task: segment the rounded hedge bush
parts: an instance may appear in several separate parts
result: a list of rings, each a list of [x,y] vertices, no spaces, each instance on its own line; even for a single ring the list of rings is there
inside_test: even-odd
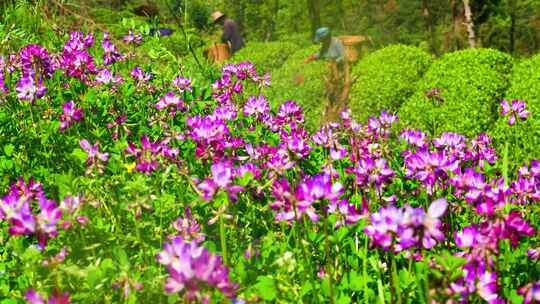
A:
[[[540,118],[540,54],[516,64],[511,75],[510,82],[510,87],[505,95],[505,99],[511,102],[512,99],[520,99],[525,101],[527,105],[527,110],[532,113],[525,122],[519,120],[512,126],[508,126],[508,117],[500,116],[490,133],[498,149],[500,155],[502,156],[504,150],[504,146],[508,143],[508,155],[509,163],[519,165],[526,161],[534,159],[540,159]]]
[[[417,85],[425,72],[433,61],[430,55],[420,48],[398,44],[389,46],[374,52],[361,59],[352,71],[352,75],[358,78],[353,86],[350,94],[349,103],[354,116],[360,121],[365,121],[371,115],[377,115],[383,110],[392,112],[396,112],[404,101],[408,98],[416,91]]]
[[[318,51],[319,46],[313,46],[299,50],[290,56],[281,68],[271,73],[272,85],[265,93],[275,107],[287,100],[294,100],[305,109],[306,124],[309,129],[314,130],[320,126],[321,119],[326,105],[325,96],[325,85],[323,77],[329,73],[328,65],[325,61],[321,60],[314,61],[308,64],[304,64],[304,60],[310,55]]]
[[[228,63],[238,63],[244,61],[248,61],[252,62],[260,73],[268,72],[272,72],[280,68],[289,57],[291,55],[298,50],[298,46],[290,42],[249,42],[246,46],[234,54],[232,58],[228,60]]]
[[[512,57],[499,51],[491,49],[469,49],[446,54],[432,64],[418,85],[418,91],[403,104],[399,111],[402,126],[421,128],[435,136],[445,131],[458,132],[470,137],[474,136],[491,128],[497,117],[497,111],[500,100],[503,96],[509,84],[509,79],[512,68]]]

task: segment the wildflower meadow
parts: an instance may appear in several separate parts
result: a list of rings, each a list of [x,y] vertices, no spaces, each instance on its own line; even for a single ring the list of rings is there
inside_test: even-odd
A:
[[[146,38],[134,28],[118,39],[105,32],[69,32],[57,47],[48,42],[32,43],[2,54],[0,66],[0,304],[27,303],[405,303],[540,303],[540,241],[539,236],[540,162],[532,160],[519,164],[511,160],[512,141],[496,148],[487,132],[469,137],[450,131],[437,134],[405,125],[393,111],[384,111],[358,122],[350,109],[341,112],[339,119],[310,131],[304,119],[310,110],[291,100],[274,100],[268,95],[276,78],[247,61],[220,66],[215,79],[201,79],[179,68],[170,76],[141,58],[137,50]],[[518,128],[539,113],[530,110],[526,100],[502,100],[495,110],[508,128]]]

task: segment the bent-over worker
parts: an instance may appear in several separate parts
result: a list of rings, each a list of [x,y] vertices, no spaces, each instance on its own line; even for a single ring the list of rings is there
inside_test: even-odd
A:
[[[352,82],[350,78],[348,64],[345,55],[345,51],[342,41],[336,37],[333,37],[330,29],[326,27],[321,27],[315,32],[314,43],[321,43],[321,50],[305,59],[306,64],[312,61],[322,59],[329,61],[330,73],[329,77],[325,77],[327,96],[330,102],[328,110],[329,111],[338,113],[346,107],[348,103],[348,96]]]
[[[241,49],[244,45],[244,43],[241,35],[239,26],[236,22],[229,18],[223,13],[219,11],[217,11],[211,14],[215,24],[216,23],[220,23],[219,24],[223,25],[223,34],[221,38],[222,42],[228,44],[230,47],[231,55]]]

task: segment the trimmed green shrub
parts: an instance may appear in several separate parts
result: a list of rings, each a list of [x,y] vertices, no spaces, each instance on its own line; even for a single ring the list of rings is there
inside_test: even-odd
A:
[[[490,128],[497,117],[498,104],[509,84],[509,77],[512,67],[512,57],[499,51],[491,49],[468,49],[447,54],[431,65],[418,86],[418,91],[402,105],[399,111],[402,126],[417,127],[436,136],[445,131],[451,131],[458,132],[471,137]]]
[[[326,62],[321,60],[315,61],[308,64],[304,64],[304,60],[310,55],[316,52],[319,48],[318,46],[313,46],[298,51],[291,55],[281,68],[272,74],[272,84],[266,93],[274,107],[287,100],[293,100],[303,107],[305,111],[306,120],[308,129],[314,130],[319,126],[324,110],[326,104],[325,99],[325,84],[323,78],[328,72],[328,67]]]
[[[379,114],[381,110],[386,110],[392,112],[396,112],[404,101],[408,98],[416,91],[418,83],[432,62],[431,56],[420,48],[398,44],[389,46],[379,50],[361,59],[352,71],[352,75],[358,77],[358,79],[351,89],[349,104],[353,113],[354,117],[360,121],[365,121],[371,115]]]
[[[229,63],[238,63],[246,60],[250,61],[256,66],[258,71],[262,73],[274,71],[283,66],[284,62],[288,59],[288,57],[299,49],[295,44],[288,42],[250,42],[242,49],[235,54],[229,61]]]
[[[536,159],[540,159],[540,118],[540,54],[516,64],[512,73],[510,80],[511,85],[505,96],[510,103],[512,99],[520,99],[525,101],[527,105],[527,110],[532,113],[525,122],[519,120],[512,126],[508,126],[508,117],[500,117],[490,133],[498,149],[500,155],[502,156],[504,150],[504,146],[508,143],[508,153],[509,163],[519,166],[525,161]]]

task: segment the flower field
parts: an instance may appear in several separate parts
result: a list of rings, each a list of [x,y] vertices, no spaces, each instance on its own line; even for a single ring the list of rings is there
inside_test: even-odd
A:
[[[538,235],[540,188],[540,163],[509,164],[508,147],[498,152],[487,133],[470,138],[449,131],[433,138],[419,129],[400,128],[398,116],[384,111],[362,123],[354,120],[351,110],[343,112],[339,120],[310,133],[305,127],[306,110],[292,100],[274,101],[264,96],[274,80],[269,73],[259,73],[250,62],[223,65],[217,78],[208,83],[180,70],[171,77],[140,58],[136,50],[143,40],[141,33],[131,30],[122,41],[113,41],[109,34],[72,32],[58,48],[33,43],[0,57],[0,278],[0,303],[475,303],[540,303],[540,242]],[[498,113],[514,128],[532,116],[523,100],[502,100]]]

